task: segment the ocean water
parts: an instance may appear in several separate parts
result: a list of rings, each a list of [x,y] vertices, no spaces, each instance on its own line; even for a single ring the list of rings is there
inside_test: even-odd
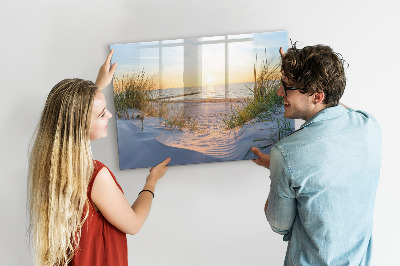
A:
[[[213,85],[198,87],[174,88],[155,90],[153,91],[155,98],[161,100],[165,99],[174,100],[192,100],[213,99],[236,98],[244,98],[253,96],[254,82],[247,82],[243,83],[234,83],[227,85],[223,84],[221,85]]]

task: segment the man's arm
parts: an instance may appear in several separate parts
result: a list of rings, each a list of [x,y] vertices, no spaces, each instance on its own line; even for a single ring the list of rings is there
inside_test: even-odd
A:
[[[265,207],[265,213],[268,221],[273,231],[279,234],[285,235],[283,240],[287,241],[290,237],[292,228],[297,212],[295,192],[291,186],[290,174],[285,163],[285,159],[279,149],[275,147],[271,148],[270,173],[271,183],[269,195]]]

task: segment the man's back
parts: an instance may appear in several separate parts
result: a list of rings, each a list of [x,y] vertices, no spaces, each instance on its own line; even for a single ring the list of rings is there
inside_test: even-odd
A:
[[[374,202],[379,175],[381,156],[381,137],[379,127],[375,119],[367,114],[339,106],[325,109],[306,122],[297,132],[277,143],[271,151],[271,189],[267,217],[274,231],[285,235],[284,239],[289,241],[288,250],[285,261],[285,265],[369,265],[371,252],[372,228]],[[281,219],[276,214],[285,209]]]

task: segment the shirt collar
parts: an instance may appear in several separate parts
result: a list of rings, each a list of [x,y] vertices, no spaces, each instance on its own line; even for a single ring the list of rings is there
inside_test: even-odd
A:
[[[316,114],[304,123],[300,128],[301,129],[313,123],[331,119],[341,116],[349,111],[351,109],[347,109],[341,105],[337,105],[337,106],[326,108],[322,110]]]

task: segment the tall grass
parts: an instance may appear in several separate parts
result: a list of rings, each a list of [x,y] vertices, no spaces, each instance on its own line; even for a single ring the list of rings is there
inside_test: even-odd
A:
[[[121,77],[115,77],[113,81],[114,93],[114,101],[116,112],[119,118],[130,118],[125,116],[129,109],[135,109],[140,110],[146,113],[150,111],[149,104],[153,99],[151,91],[158,88],[154,77],[150,77],[145,75],[144,71],[143,71],[135,75],[133,74],[128,74]]]
[[[241,106],[231,109],[231,113],[225,116],[224,121],[227,129],[231,129],[242,126],[249,121],[254,119],[261,120],[267,118],[271,118],[274,114],[278,114],[283,105],[283,99],[277,95],[277,91],[280,85],[279,78],[280,80],[280,69],[279,65],[275,66],[271,66],[267,59],[261,59],[259,63],[257,54],[256,57],[256,61],[254,65],[254,88],[247,88],[253,92],[253,98],[248,98],[243,101]]]
[[[243,126],[245,124],[254,119],[258,122],[266,122],[267,127],[269,122],[276,122],[278,128],[270,128],[271,133],[269,138],[262,138],[254,140],[245,157],[250,153],[251,147],[255,146],[262,150],[268,148],[281,139],[290,134],[292,130],[289,119],[276,117],[276,115],[282,112],[283,105],[283,101],[282,97],[278,96],[277,92],[280,86],[280,66],[271,66],[266,57],[266,49],[265,52],[265,58],[259,61],[257,54],[254,66],[254,88],[249,88],[253,93],[253,98],[245,99],[239,107],[231,109],[231,113],[225,115],[224,122],[227,129],[232,129]],[[260,146],[268,140],[273,143],[264,146]]]
[[[198,126],[195,120],[192,116],[189,115],[191,107],[187,105],[183,104],[179,105],[180,104],[170,104],[168,110],[168,116],[164,118],[165,127],[168,129],[177,129],[182,130],[187,129],[190,131],[199,131]]]
[[[153,92],[153,90],[162,88],[163,84],[159,81],[157,75],[149,76],[142,70],[139,74],[128,74],[121,77],[115,77],[113,81],[114,91],[114,101],[117,118],[126,119],[136,119],[136,115],[133,111],[134,108],[140,112],[139,117],[142,121],[142,128],[145,117],[160,117],[164,119],[164,124],[167,129],[177,129],[182,130],[186,128],[191,130],[195,128],[194,121],[190,115],[188,109],[176,103],[172,103],[168,100],[159,100]]]

